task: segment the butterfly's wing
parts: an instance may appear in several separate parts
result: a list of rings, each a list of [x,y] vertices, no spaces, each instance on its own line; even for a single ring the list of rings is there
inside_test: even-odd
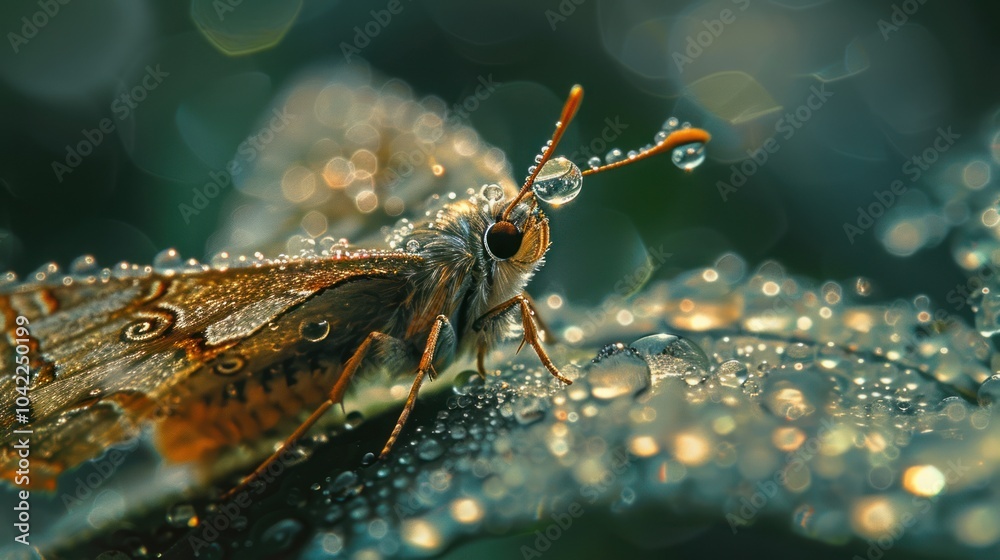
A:
[[[243,170],[235,176],[222,209],[222,226],[208,242],[208,252],[227,251],[231,253],[298,254],[304,239],[345,238],[362,245],[381,228],[423,209],[428,197],[479,188],[486,183],[499,183],[509,195],[517,191],[505,153],[487,143],[438,97],[416,99],[410,87],[400,80],[388,80],[374,75],[361,63],[334,67],[317,67],[301,73],[264,113],[264,125],[276,114],[295,116],[258,151],[243,150],[233,157]]]
[[[0,378],[0,403],[4,443],[0,451],[0,478],[15,480],[18,458],[14,445],[20,437],[30,439],[31,469],[29,487],[53,488],[56,476],[63,470],[97,455],[110,445],[135,435],[142,421],[177,403],[167,402],[180,395],[195,396],[224,376],[194,375],[231,358],[227,353],[239,346],[239,360],[258,368],[280,358],[303,338],[298,326],[283,320],[293,316],[304,321],[323,316],[323,309],[310,309],[309,302],[325,294],[325,305],[340,305],[332,343],[346,345],[388,318],[393,305],[361,306],[363,293],[375,301],[399,292],[420,258],[410,253],[374,253],[259,263],[245,268],[209,269],[192,273],[160,274],[148,270],[112,277],[33,283],[0,290],[0,362],[12,365],[18,352],[16,329],[18,316],[28,319],[31,384],[29,395],[31,411],[25,424],[8,412],[18,407],[14,376]],[[330,297],[350,286],[348,297]],[[32,430],[30,435],[12,433],[19,429]],[[231,373],[232,361],[219,373]]]

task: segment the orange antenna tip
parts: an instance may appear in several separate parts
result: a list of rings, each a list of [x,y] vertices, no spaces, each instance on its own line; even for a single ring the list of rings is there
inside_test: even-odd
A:
[[[522,200],[531,195],[553,204],[561,204],[573,199],[580,192],[583,177],[627,165],[646,158],[670,151],[673,163],[682,170],[690,172],[705,160],[705,145],[712,139],[707,131],[692,127],[686,122],[678,128],[678,119],[671,117],[655,137],[656,144],[628,152],[626,157],[618,148],[611,151],[607,157],[608,162],[602,166],[599,158],[593,157],[588,163],[589,169],[581,171],[574,163],[563,157],[553,157],[556,148],[583,101],[583,88],[577,84],[571,88],[552,137],[542,149],[524,184],[514,199],[509,203],[500,217],[499,222],[506,222],[511,212]]]
[[[582,171],[582,175],[586,176],[624,166],[649,157],[670,151],[674,152],[673,157],[674,163],[684,170],[689,171],[701,163],[704,159],[704,147],[711,139],[711,135],[706,131],[696,128],[683,128],[670,133],[658,143],[650,148],[639,151],[622,160],[591,168]],[[684,148],[681,152],[676,151]]]
[[[517,204],[527,196],[532,193],[531,188],[540,171],[551,158],[558,144],[580,106],[583,98],[583,88],[578,84],[572,87],[563,108],[552,137],[543,148],[540,158],[517,195],[507,207],[501,217],[501,221],[506,221],[510,213]]]

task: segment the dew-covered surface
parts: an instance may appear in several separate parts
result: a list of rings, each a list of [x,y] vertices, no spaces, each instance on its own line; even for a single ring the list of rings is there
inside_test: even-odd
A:
[[[595,517],[613,538],[655,548],[718,533],[737,536],[765,528],[782,530],[853,556],[882,552],[940,557],[994,557],[1000,542],[1000,504],[995,493],[1000,454],[1000,430],[990,416],[1000,385],[987,367],[992,352],[978,333],[956,321],[937,326],[928,315],[926,298],[886,305],[865,302],[868,282],[815,284],[790,276],[774,262],[748,272],[740,258],[725,254],[716,265],[649,287],[628,302],[610,300],[599,310],[573,310],[555,297],[544,298],[543,309],[561,343],[553,355],[573,384],[563,387],[526,352],[511,364],[509,347],[490,354],[500,373],[484,382],[470,370],[426,386],[415,414],[391,456],[383,462],[371,461],[397,414],[350,415],[348,426],[318,436],[300,446],[305,459],[291,461],[265,486],[221,503],[198,491],[124,514],[126,523],[110,534],[92,530],[66,539],[48,557],[78,557],[83,545],[93,554],[114,550],[146,556],[226,558],[319,557],[375,558],[462,553],[483,537],[524,533],[511,550],[570,550],[569,541],[587,540]]]

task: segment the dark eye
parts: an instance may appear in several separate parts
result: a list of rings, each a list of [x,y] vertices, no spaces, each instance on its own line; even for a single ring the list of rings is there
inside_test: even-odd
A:
[[[505,260],[515,255],[519,249],[521,244],[523,235],[514,224],[508,221],[500,221],[490,226],[486,231],[484,238],[484,245],[487,252],[491,257],[497,260]]]

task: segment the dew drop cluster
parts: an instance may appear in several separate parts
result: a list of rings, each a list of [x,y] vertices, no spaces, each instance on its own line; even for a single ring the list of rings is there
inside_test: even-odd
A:
[[[1000,544],[1000,500],[991,484],[1000,468],[1000,423],[991,421],[993,408],[1000,397],[1000,377],[990,369],[991,350],[977,330],[955,320],[945,328],[934,328],[934,303],[924,296],[888,304],[870,303],[871,281],[813,282],[796,277],[771,261],[751,271],[740,258],[727,253],[712,265],[648,287],[635,300],[610,299],[602,321],[585,320],[587,310],[542,296],[551,327],[572,345],[558,354],[562,372],[575,382],[565,387],[527,355],[499,365],[500,375],[484,381],[472,370],[442,382],[444,407],[406,430],[391,456],[302,481],[290,476],[279,491],[289,502],[285,513],[249,511],[247,537],[213,543],[218,557],[237,557],[244,546],[266,546],[276,554],[378,558],[432,555],[465,538],[545,527],[574,504],[588,511],[609,513],[623,520],[653,519],[646,532],[681,523],[707,526],[729,522],[737,532],[759,524],[778,524],[808,539],[846,546],[889,539],[901,550],[972,558]],[[181,507],[171,510],[167,523],[179,528],[204,518],[204,512]],[[352,412],[344,429],[360,429],[368,419]],[[866,556],[865,544],[850,552]]]

